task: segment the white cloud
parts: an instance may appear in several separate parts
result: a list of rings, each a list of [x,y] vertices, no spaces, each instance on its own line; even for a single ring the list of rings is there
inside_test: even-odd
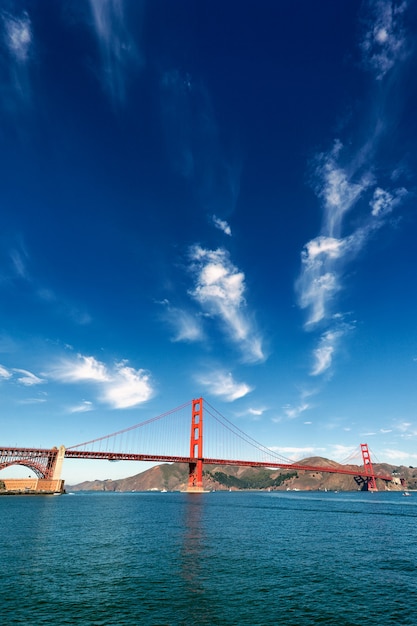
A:
[[[209,392],[214,395],[220,397],[229,402],[239,399],[245,396],[254,389],[247,384],[235,381],[231,373],[226,373],[222,371],[216,371],[197,377],[197,382],[202,385],[208,388]]]
[[[125,6],[123,0],[89,0],[90,8],[101,56],[103,84],[114,101],[124,102],[128,72],[131,66],[140,66],[143,62],[133,39],[126,25]]]
[[[284,447],[275,446],[269,448],[279,454],[287,454],[291,455],[291,460],[295,461],[304,459],[313,455],[318,455],[324,451],[324,448],[317,448],[312,446],[300,447],[290,447],[288,446]]]
[[[27,405],[40,404],[44,403],[48,400],[47,399],[46,397],[35,397],[37,398],[31,397],[33,398],[27,398],[19,400],[19,404],[23,405]]]
[[[21,18],[7,14],[3,14],[4,34],[4,39],[9,52],[16,61],[16,62],[24,64],[28,59],[32,42],[32,34],[30,18],[26,12],[22,12]]]
[[[377,187],[369,204],[370,204],[372,211],[372,215],[376,217],[384,217],[393,211],[394,209],[408,193],[406,189],[402,188],[398,189],[391,193],[379,187]]]
[[[283,408],[285,416],[290,419],[294,419],[300,416],[302,413],[310,408],[310,405],[307,403],[302,403],[297,406],[285,405]]]
[[[364,66],[373,72],[377,80],[381,80],[397,63],[405,58],[407,54],[407,42],[404,27],[404,14],[408,7],[407,1],[397,2],[390,0],[377,0],[365,5],[365,10],[370,9],[365,21],[365,30],[361,43]]]
[[[262,341],[252,322],[246,313],[245,288],[245,278],[244,273],[238,270],[231,262],[227,251],[223,249],[208,250],[196,245],[191,250],[192,268],[196,280],[194,289],[190,293],[208,315],[220,319],[230,339],[239,345],[245,359],[250,362],[261,361],[265,359],[262,348]]]
[[[13,368],[13,372],[21,375],[17,379],[18,382],[26,386],[31,386],[44,383],[46,381],[40,378],[34,374],[24,369]]]
[[[315,361],[311,372],[312,377],[322,374],[330,368],[336,348],[341,338],[351,327],[346,325],[338,330],[329,330],[323,333],[320,339],[318,347],[314,351],[313,356]]]
[[[30,91],[30,87],[28,69],[30,61],[33,55],[33,38],[31,22],[28,13],[24,11],[19,15],[13,15],[4,11],[0,11],[0,18],[2,22],[3,30],[2,34],[4,43],[8,53],[4,71],[5,81],[2,86],[4,106],[10,110],[10,112],[15,112],[16,106],[16,97],[22,102],[28,101]]]
[[[331,237],[319,236],[306,244],[304,254],[307,264],[311,264],[319,256],[330,259],[337,259],[342,256],[346,247],[346,240]]]
[[[12,373],[4,367],[5,366],[0,365],[0,379],[9,379],[12,377]]]
[[[45,382],[45,380],[37,376],[31,372],[25,369],[15,368],[8,369],[1,365],[0,366],[0,379],[17,381],[16,382],[25,386],[31,386],[41,384]]]
[[[258,417],[262,415],[266,410],[266,408],[262,407],[258,408],[249,408],[247,412],[248,412],[248,414]]]
[[[71,383],[87,381],[102,382],[108,382],[111,377],[105,365],[97,360],[92,356],[84,356],[79,353],[75,359],[65,359],[50,372],[54,378],[62,382]]]
[[[83,401],[79,404],[69,408],[69,412],[72,413],[77,413],[88,412],[94,409],[93,403],[90,401]]]
[[[331,367],[338,342],[341,336],[340,329],[336,333],[333,329],[336,316],[343,317],[341,313],[335,311],[338,294],[344,289],[343,280],[347,265],[355,259],[374,233],[386,223],[387,216],[409,193],[403,188],[387,191],[376,185],[370,165],[365,162],[373,155],[375,138],[368,141],[350,157],[340,141],[336,141],[329,153],[319,155],[314,173],[316,177],[315,190],[322,202],[323,212],[322,226],[320,234],[306,243],[301,254],[301,271],[295,285],[299,306],[307,311],[306,327],[310,330],[316,325],[327,326],[314,353],[314,365],[311,375],[320,375]],[[362,199],[366,194],[370,195],[372,189],[372,197],[367,201],[372,211],[360,211]],[[355,226],[349,230],[346,217],[354,208],[356,212]]]
[[[331,365],[332,361],[332,357],[335,349],[333,345],[322,345],[315,349],[314,354],[315,360],[315,364],[312,370],[311,374],[315,376],[321,374],[328,369]]]
[[[323,222],[320,235],[307,242],[301,254],[301,272],[296,284],[300,307],[309,311],[307,325],[316,324],[329,316],[334,297],[342,288],[341,280],[346,263],[357,255],[377,225],[369,223],[361,224],[349,234],[343,237],[341,236],[344,217],[356,204],[373,183],[373,177],[367,172],[358,177],[356,173],[356,166],[350,165],[351,173],[347,167],[343,168],[338,162],[342,157],[343,145],[337,140],[329,154],[320,154],[315,172],[318,180],[315,186],[317,195],[323,201]],[[350,182],[353,175],[359,182]]]
[[[164,318],[174,331],[173,342],[192,342],[204,340],[204,334],[200,318],[196,315],[171,305],[168,300],[165,300],[160,303],[165,307],[164,312]]]
[[[388,460],[388,461],[392,461],[396,463],[400,463],[403,462],[407,463],[409,459],[417,459],[417,453],[408,453],[401,450],[396,449],[392,449],[386,448],[383,452],[384,458]]]
[[[109,367],[90,356],[79,355],[75,358],[63,360],[51,370],[50,374],[54,379],[64,383],[95,383],[98,387],[98,395],[100,400],[116,409],[129,408],[145,402],[153,397],[154,393],[150,373],[143,369],[135,369],[127,365],[126,360]]]
[[[372,184],[373,178],[367,171],[356,180],[357,176],[356,167],[352,164],[354,168],[352,172],[338,164],[343,151],[343,145],[338,139],[329,153],[324,153],[318,156],[316,174],[319,182],[316,187],[316,193],[323,200],[324,210],[324,222],[323,229],[326,235],[333,237],[340,237],[343,217],[357,202],[366,189]],[[351,181],[355,175],[355,182]]]
[[[225,233],[226,235],[231,236],[232,234],[231,229],[228,223],[224,220],[222,220],[214,215],[213,216],[213,222],[216,228],[217,228]]]
[[[15,235],[12,246],[9,248],[8,255],[10,260],[11,268],[10,278],[14,279],[17,277],[31,282],[29,269],[28,269],[30,262],[30,257],[23,237],[19,235]]]
[[[104,386],[103,399],[110,404],[113,408],[120,409],[132,407],[145,402],[152,398],[154,394],[149,373],[142,369],[136,370],[123,362],[117,364],[111,381]]]

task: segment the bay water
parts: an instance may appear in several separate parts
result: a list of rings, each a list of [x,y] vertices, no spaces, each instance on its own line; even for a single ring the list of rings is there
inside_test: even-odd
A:
[[[200,494],[170,493],[76,493],[59,497],[0,496],[1,543],[0,566],[0,618],[2,624],[48,625],[77,624],[88,626],[129,625],[175,626],[186,625],[272,625],[303,626],[317,624],[360,626],[417,625],[417,492],[406,498],[400,493],[244,492],[220,492]]]

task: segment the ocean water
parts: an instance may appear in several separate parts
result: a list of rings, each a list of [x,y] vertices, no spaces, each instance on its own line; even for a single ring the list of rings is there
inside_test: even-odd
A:
[[[177,626],[182,625],[274,625],[301,626],[314,624],[400,626],[417,625],[417,492],[406,498],[399,493],[220,492],[203,494],[149,493],[79,493],[57,497],[0,497],[1,532],[0,579],[0,618],[3,626],[11,624],[44,625],[81,624],[86,626],[129,625]]]

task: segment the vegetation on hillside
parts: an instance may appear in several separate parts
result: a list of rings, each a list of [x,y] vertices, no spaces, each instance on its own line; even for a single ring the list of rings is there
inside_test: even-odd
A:
[[[277,487],[286,481],[297,476],[297,472],[290,472],[281,474],[274,478],[271,476],[271,472],[267,470],[261,470],[257,473],[252,475],[246,475],[240,478],[223,472],[218,471],[212,472],[207,471],[203,474],[209,477],[216,482],[228,488],[247,489],[263,489]]]

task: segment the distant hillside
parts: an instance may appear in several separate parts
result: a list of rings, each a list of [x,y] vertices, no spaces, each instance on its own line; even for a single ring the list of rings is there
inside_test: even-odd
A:
[[[208,490],[235,490],[260,489],[283,490],[325,490],[356,491],[362,489],[364,485],[363,481],[354,476],[308,471],[292,471],[281,469],[252,468],[236,466],[216,466],[204,465],[203,487]],[[115,491],[119,492],[156,490],[183,491],[187,489],[188,468],[186,464],[173,463],[158,465],[139,474],[123,479],[86,481],[76,485],[66,486],[67,491],[87,490],[92,491]],[[375,473],[393,474],[397,484],[389,483],[389,490],[417,489],[417,468],[398,467],[385,464],[374,464]],[[336,462],[320,457],[312,457],[299,462],[305,465],[342,467]],[[385,481],[377,480],[379,490],[386,490]],[[358,466],[352,465],[348,468],[360,470]],[[400,479],[404,480],[402,485]]]

